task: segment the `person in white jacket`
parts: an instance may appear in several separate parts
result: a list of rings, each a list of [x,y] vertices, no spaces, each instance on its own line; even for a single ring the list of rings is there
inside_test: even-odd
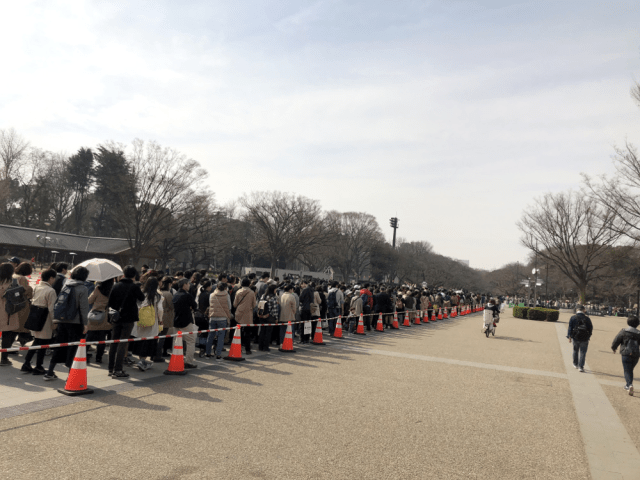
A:
[[[158,292],[159,283],[158,279],[152,276],[148,278],[142,290],[146,298],[142,302],[138,302],[139,316],[138,324],[135,325],[132,335],[138,338],[151,337],[157,336],[162,327],[163,307],[163,296]],[[141,371],[145,371],[154,364],[150,361],[146,361],[147,357],[154,358],[157,348],[157,339],[148,339],[140,342],[139,351],[139,361],[135,366]],[[144,326],[139,323],[146,320],[154,323]]]
[[[495,335],[495,331],[497,323],[499,319],[500,308],[497,304],[496,300],[492,298],[485,307],[483,315],[483,324],[482,333],[484,333],[488,336],[487,329],[490,334]]]

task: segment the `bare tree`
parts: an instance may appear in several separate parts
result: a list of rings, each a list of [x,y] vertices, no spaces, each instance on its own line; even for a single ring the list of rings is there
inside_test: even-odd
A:
[[[526,211],[517,225],[524,235],[521,240],[523,245],[544,259],[552,263],[574,283],[579,293],[581,303],[585,302],[589,283],[600,277],[606,268],[620,258],[613,248],[624,233],[621,229],[615,226],[617,215],[609,209],[600,207],[595,200],[573,192],[566,193],[547,194],[542,198],[536,200],[536,205]]]
[[[377,221],[374,216],[363,212],[350,212],[342,213],[331,211],[326,214],[326,227],[331,236],[331,245],[325,249],[327,259],[342,275],[346,282],[352,274],[357,280],[364,277],[366,271],[370,271],[372,251],[376,243],[384,241],[384,237]]]
[[[18,198],[19,224],[24,227],[42,226],[47,217],[50,209],[48,188],[51,184],[50,172],[52,164],[52,154],[36,148],[32,148],[26,156],[26,160],[24,164],[16,173],[18,180],[18,185],[17,189],[19,193]]]
[[[49,193],[51,197],[51,210],[52,224],[51,229],[55,231],[63,231],[67,224],[73,209],[72,196],[73,190],[71,185],[67,180],[67,165],[68,157],[66,153],[55,153],[51,155],[51,161],[48,174],[49,180]]]
[[[12,128],[8,129],[0,129],[0,216],[2,221],[9,223],[9,205],[17,184],[16,176],[24,164],[29,144]]]
[[[173,217],[182,214],[189,204],[188,199],[195,194],[193,189],[206,177],[206,173],[195,160],[190,159],[173,149],[164,147],[154,142],[146,143],[136,138],[133,143],[133,151],[127,158],[133,183],[129,188],[128,194],[120,198],[120,213],[117,220],[122,230],[128,238],[134,262],[140,258],[143,251],[157,253],[156,248],[162,239],[162,227]]]
[[[267,255],[271,263],[271,272],[274,276],[278,260],[281,256],[290,259],[300,259],[303,255],[319,245],[327,244],[327,235],[323,223],[323,218],[320,206],[318,201],[309,199],[303,196],[275,191],[271,192],[254,192],[239,199],[239,203],[245,210],[244,218],[254,228],[252,246],[255,252]]]

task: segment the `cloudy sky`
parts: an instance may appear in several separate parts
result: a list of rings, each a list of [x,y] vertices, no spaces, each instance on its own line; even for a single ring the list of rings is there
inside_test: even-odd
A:
[[[298,193],[319,200],[325,209],[373,213],[390,239],[389,217],[399,216],[401,238],[430,241],[439,253],[470,261],[473,267],[492,268],[527,257],[515,224],[525,207],[545,192],[580,188],[580,172],[599,173],[610,171],[613,147],[627,139],[640,145],[640,111],[628,95],[632,83],[640,78],[640,9],[637,1],[393,1],[187,1],[22,1],[0,3],[3,73],[0,77],[0,128],[14,128],[34,145],[47,150],[71,152],[109,140],[127,143],[138,137],[176,148],[199,161],[211,172],[207,181],[222,204],[252,190],[278,190]]]

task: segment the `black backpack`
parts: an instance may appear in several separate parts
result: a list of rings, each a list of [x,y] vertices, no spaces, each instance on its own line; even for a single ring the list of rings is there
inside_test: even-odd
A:
[[[577,317],[577,324],[573,331],[573,339],[579,341],[584,341],[589,339],[589,334],[584,317],[581,315]]]
[[[336,296],[337,291],[331,291],[328,296],[327,305],[329,309],[334,309],[338,308],[338,306]]]
[[[54,305],[54,319],[63,321],[64,322],[69,322],[75,318],[79,311],[79,307],[77,303],[75,292],[75,288],[66,284],[62,289]]]
[[[25,288],[18,284],[17,280],[14,278],[10,287],[5,292],[3,298],[5,298],[5,309],[8,315],[10,316],[24,309],[27,305],[27,300],[25,296]]]

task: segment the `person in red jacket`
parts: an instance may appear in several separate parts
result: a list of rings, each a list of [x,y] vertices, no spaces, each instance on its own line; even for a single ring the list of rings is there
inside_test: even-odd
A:
[[[361,296],[363,303],[363,311],[366,328],[369,332],[371,329],[371,320],[372,320],[370,315],[373,311],[373,307],[374,301],[372,293],[369,289],[370,285],[369,283],[365,283],[364,286],[360,291]]]

